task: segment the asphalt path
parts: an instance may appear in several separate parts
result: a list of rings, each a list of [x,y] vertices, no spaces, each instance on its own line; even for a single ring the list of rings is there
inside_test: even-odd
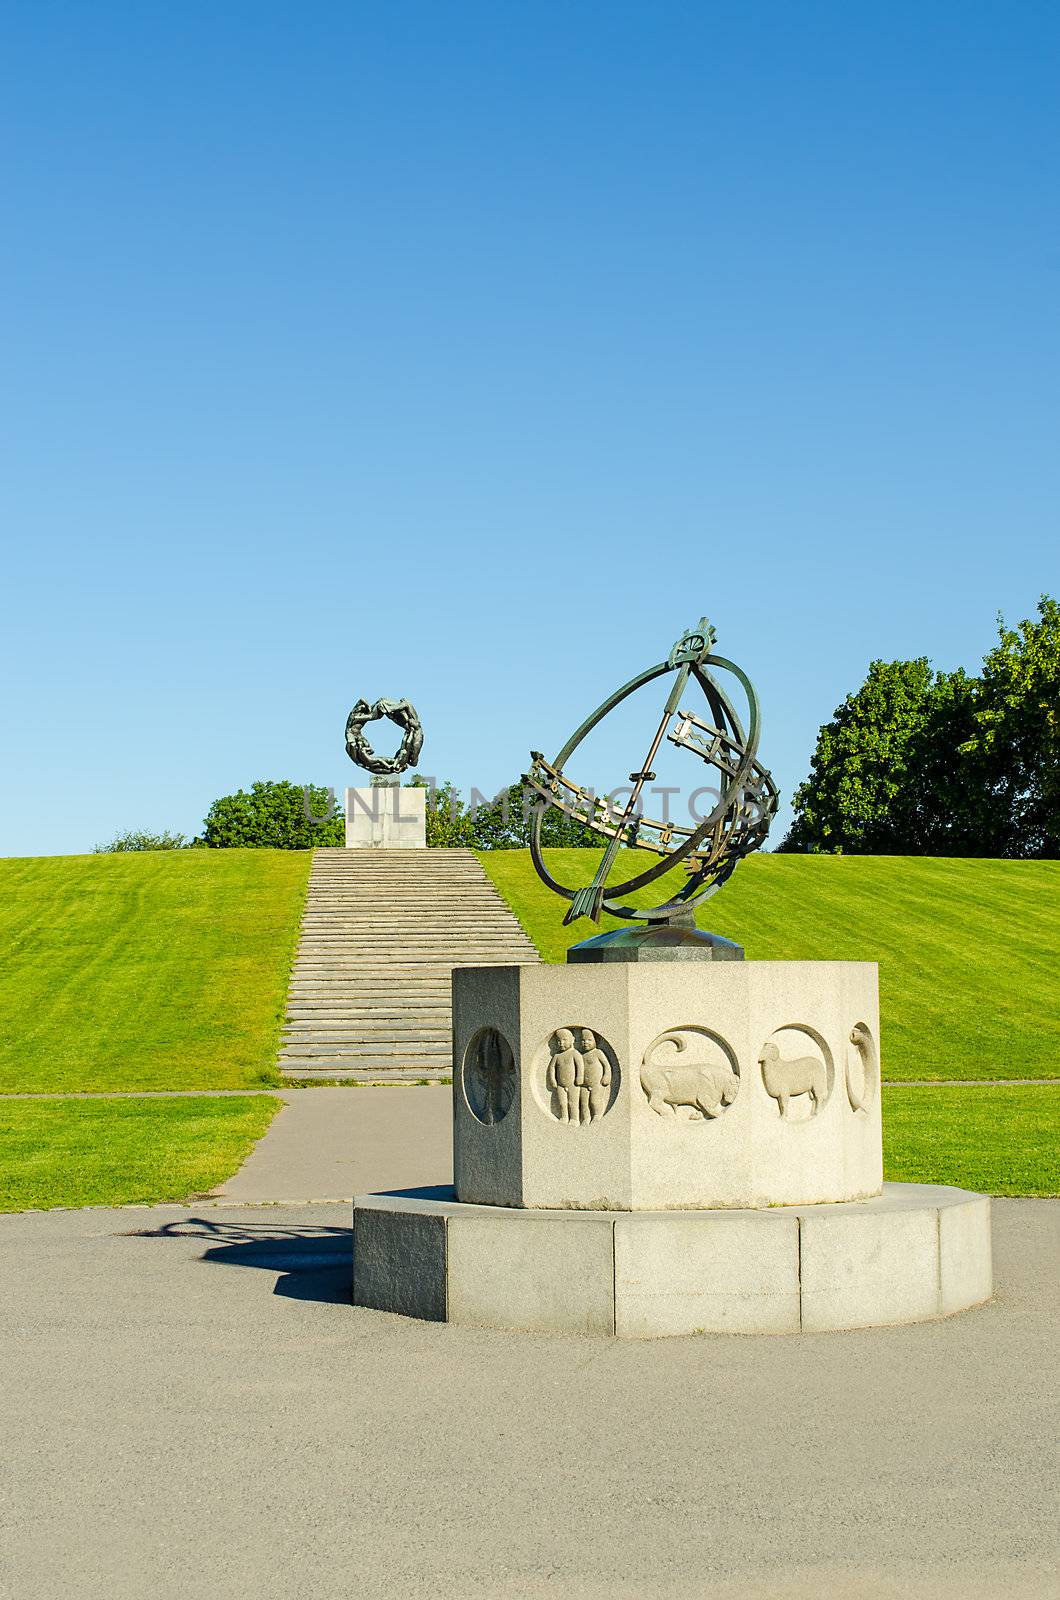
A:
[[[0,1311],[0,1593],[5,1599],[318,1600],[334,1597],[689,1597],[790,1600],[821,1596],[1038,1599],[1056,1593],[1056,1378],[1060,1201],[995,1201],[996,1301],[955,1319],[898,1329],[774,1338],[705,1337],[645,1342],[516,1334],[419,1323],[350,1306],[349,1209],[345,1205],[159,1207],[0,1216],[4,1288]]]

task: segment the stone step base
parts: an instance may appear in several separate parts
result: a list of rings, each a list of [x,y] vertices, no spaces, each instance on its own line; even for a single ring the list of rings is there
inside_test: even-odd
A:
[[[360,1196],[354,1203],[353,1304],[424,1319],[507,1329],[642,1338],[710,1333],[767,1334],[832,1331],[919,1322],[966,1310],[992,1297],[990,1198],[949,1187],[888,1183],[877,1200],[794,1208],[653,1212],[547,1211],[461,1204],[438,1193]]]

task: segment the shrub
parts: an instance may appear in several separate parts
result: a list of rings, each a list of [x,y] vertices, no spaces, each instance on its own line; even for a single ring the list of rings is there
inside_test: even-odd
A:
[[[97,843],[94,847],[94,853],[108,853],[134,851],[176,850],[190,847],[190,843],[183,834],[164,831],[158,835],[142,830],[129,830],[115,835],[113,839],[105,843]]]

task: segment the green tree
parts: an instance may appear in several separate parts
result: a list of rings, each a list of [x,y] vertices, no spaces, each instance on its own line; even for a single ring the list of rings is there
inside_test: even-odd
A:
[[[872,662],[865,682],[820,730],[809,776],[794,796],[795,821],[781,848],[789,850],[1056,858],[1060,851],[1060,604],[1043,595],[1036,617],[1009,629],[999,617],[999,642],[985,658],[981,677],[933,671],[928,661]]]
[[[1025,619],[1010,629],[999,616],[999,642],[986,656],[974,704],[974,729],[962,750],[989,773],[994,812],[999,821],[996,854],[1056,859],[1060,854],[1060,603],[1044,594],[1037,605],[1038,619]]]
[[[961,671],[948,674],[933,671],[926,657],[910,661],[871,663],[865,682],[838,707],[831,721],[821,727],[809,775],[794,796],[795,821],[781,848],[785,850],[895,854],[968,854],[974,849],[976,826],[967,786],[971,761],[958,753],[974,728],[971,709],[975,684]]]
[[[249,791],[242,790],[214,801],[207,814],[200,843],[211,848],[265,848],[298,849],[343,845],[345,840],[343,815],[337,803],[333,804],[328,790],[318,785],[300,785],[286,781],[262,781],[253,783]]]

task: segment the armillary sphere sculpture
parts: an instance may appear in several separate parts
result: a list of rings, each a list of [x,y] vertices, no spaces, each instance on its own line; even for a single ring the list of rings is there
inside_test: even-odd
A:
[[[531,852],[536,870],[547,885],[570,902],[565,925],[584,915],[598,922],[604,911],[644,926],[605,933],[571,947],[568,962],[696,958],[742,959],[742,947],[695,927],[695,908],[721,888],[742,858],[763,843],[780,797],[773,778],[757,759],[760,730],[760,702],[748,677],[737,664],[712,652],[717,635],[705,617],[676,643],[666,660],[646,669],[612,694],[578,728],[551,763],[538,752],[531,752],[532,768],[523,780],[547,803],[534,809],[531,831]],[[621,810],[565,774],[568,761],[590,732],[625,699],[649,683],[673,675],[660,720],[639,769],[630,773],[630,796]],[[701,757],[718,774],[720,795],[707,816],[691,827],[652,820],[641,813],[641,792],[657,775],[650,769],[664,739]],[[559,884],[544,863],[541,841],[542,816],[549,805],[557,807],[608,841],[592,882],[580,888]],[[645,910],[628,903],[626,897],[644,888],[680,864],[689,879],[669,900]],[[606,882],[617,853],[622,846],[648,850],[662,858],[646,870],[614,886]],[[746,727],[715,675],[720,671],[734,676],[747,700]],[[705,696],[707,715],[678,708],[692,680]]]
[[[423,745],[423,729],[416,711],[408,700],[379,699],[373,705],[360,698],[349,713],[345,733],[347,754],[353,762],[374,775],[396,775],[416,765]],[[388,718],[404,731],[401,743],[393,758],[377,756],[362,731],[367,723],[383,717]]]

